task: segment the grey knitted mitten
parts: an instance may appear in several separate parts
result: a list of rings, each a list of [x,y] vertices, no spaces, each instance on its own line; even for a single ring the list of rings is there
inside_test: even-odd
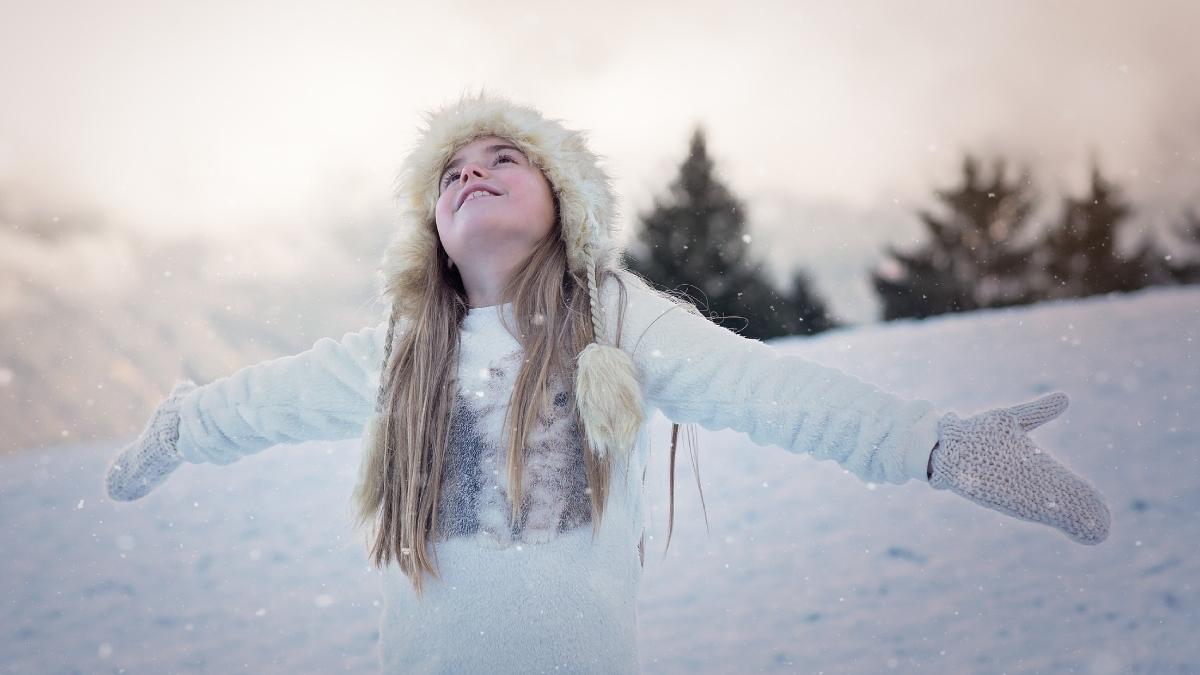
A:
[[[1057,417],[1066,409],[1069,399],[1065,393],[1056,392],[1033,401],[1006,408],[995,409],[964,419],[951,412],[943,416],[938,423],[939,440],[930,459],[932,470],[930,484],[936,489],[948,489],[981,505],[1014,517],[1055,527],[1080,544],[1098,544],[1108,537],[1110,514],[1103,497],[1096,489],[1034,445],[1027,432]]]
[[[111,499],[119,501],[131,501],[143,497],[165,480],[183,461],[176,448],[179,432],[179,409],[182,399],[197,387],[191,380],[179,381],[167,397],[158,405],[149,422],[137,440],[124,448],[109,464],[105,478],[106,492]]]

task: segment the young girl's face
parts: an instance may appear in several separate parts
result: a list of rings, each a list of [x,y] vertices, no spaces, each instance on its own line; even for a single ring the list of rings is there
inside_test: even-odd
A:
[[[474,140],[453,155],[440,176],[440,195],[436,206],[435,217],[439,237],[450,259],[461,268],[484,256],[501,256],[514,261],[521,260],[552,230],[554,222],[554,205],[550,184],[540,170],[510,141],[495,135]],[[486,194],[470,196],[481,191]]]

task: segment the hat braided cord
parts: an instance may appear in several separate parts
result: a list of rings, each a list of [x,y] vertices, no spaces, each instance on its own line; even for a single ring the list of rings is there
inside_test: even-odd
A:
[[[380,372],[380,384],[377,395],[376,407],[375,408],[376,412],[382,412],[385,399],[386,390],[384,385],[387,366],[392,348],[394,334],[394,330],[397,319],[398,309],[394,306],[390,313],[388,331],[385,343],[385,350]]]
[[[587,256],[587,268],[586,273],[589,292],[589,307],[595,336],[594,341],[599,343],[605,335],[603,320],[599,308],[599,298],[597,285],[595,264],[589,249]]]

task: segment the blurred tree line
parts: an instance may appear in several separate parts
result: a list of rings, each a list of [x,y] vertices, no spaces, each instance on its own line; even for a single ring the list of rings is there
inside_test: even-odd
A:
[[[927,243],[912,251],[902,251],[887,243],[885,260],[868,273],[881,305],[882,319],[919,318],[945,313],[1028,304],[1042,300],[1131,291],[1151,285],[1200,283],[1200,261],[1176,261],[1147,237],[1137,241],[1132,252],[1122,253],[1117,246],[1118,233],[1129,224],[1133,210],[1118,186],[1093,163],[1089,192],[1079,197],[1065,196],[1059,217],[1040,233],[1029,228],[1037,202],[1028,170],[1008,180],[1003,160],[995,159],[990,177],[982,174],[979,161],[969,155],[963,161],[960,185],[934,191],[941,211],[920,210],[917,215],[927,231]],[[625,265],[660,286],[687,294],[715,322],[752,338],[813,334],[844,325],[830,315],[825,301],[814,291],[810,274],[801,268],[792,269],[788,288],[778,289],[768,280],[764,263],[751,252],[745,204],[717,177],[702,126],[692,132],[689,150],[664,196],[658,197],[649,212],[639,216],[638,239],[641,253],[626,253]],[[1171,226],[1185,246],[1200,254],[1200,215],[1190,210]]]

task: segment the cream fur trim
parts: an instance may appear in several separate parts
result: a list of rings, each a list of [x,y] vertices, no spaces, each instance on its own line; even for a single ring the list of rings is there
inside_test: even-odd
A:
[[[511,140],[546,175],[558,198],[563,236],[567,244],[570,268],[580,273],[588,266],[588,243],[594,260],[605,267],[618,266],[620,253],[614,237],[617,217],[616,197],[608,174],[600,166],[601,158],[589,150],[585,133],[567,128],[558,121],[544,117],[532,107],[516,104],[499,95],[480,92],[425,115],[426,125],[417,144],[403,162],[395,186],[395,195],[401,212],[396,234],[384,254],[382,274],[385,295],[400,308],[402,315],[413,316],[430,282],[422,275],[423,261],[434,255],[438,242],[434,215],[439,192],[441,170],[457,150],[476,138],[493,134]]]
[[[634,365],[628,354],[617,348],[592,342],[579,353],[576,384],[576,400],[588,439],[596,456],[602,459],[609,455],[624,458],[633,444],[644,417],[642,396]]]

